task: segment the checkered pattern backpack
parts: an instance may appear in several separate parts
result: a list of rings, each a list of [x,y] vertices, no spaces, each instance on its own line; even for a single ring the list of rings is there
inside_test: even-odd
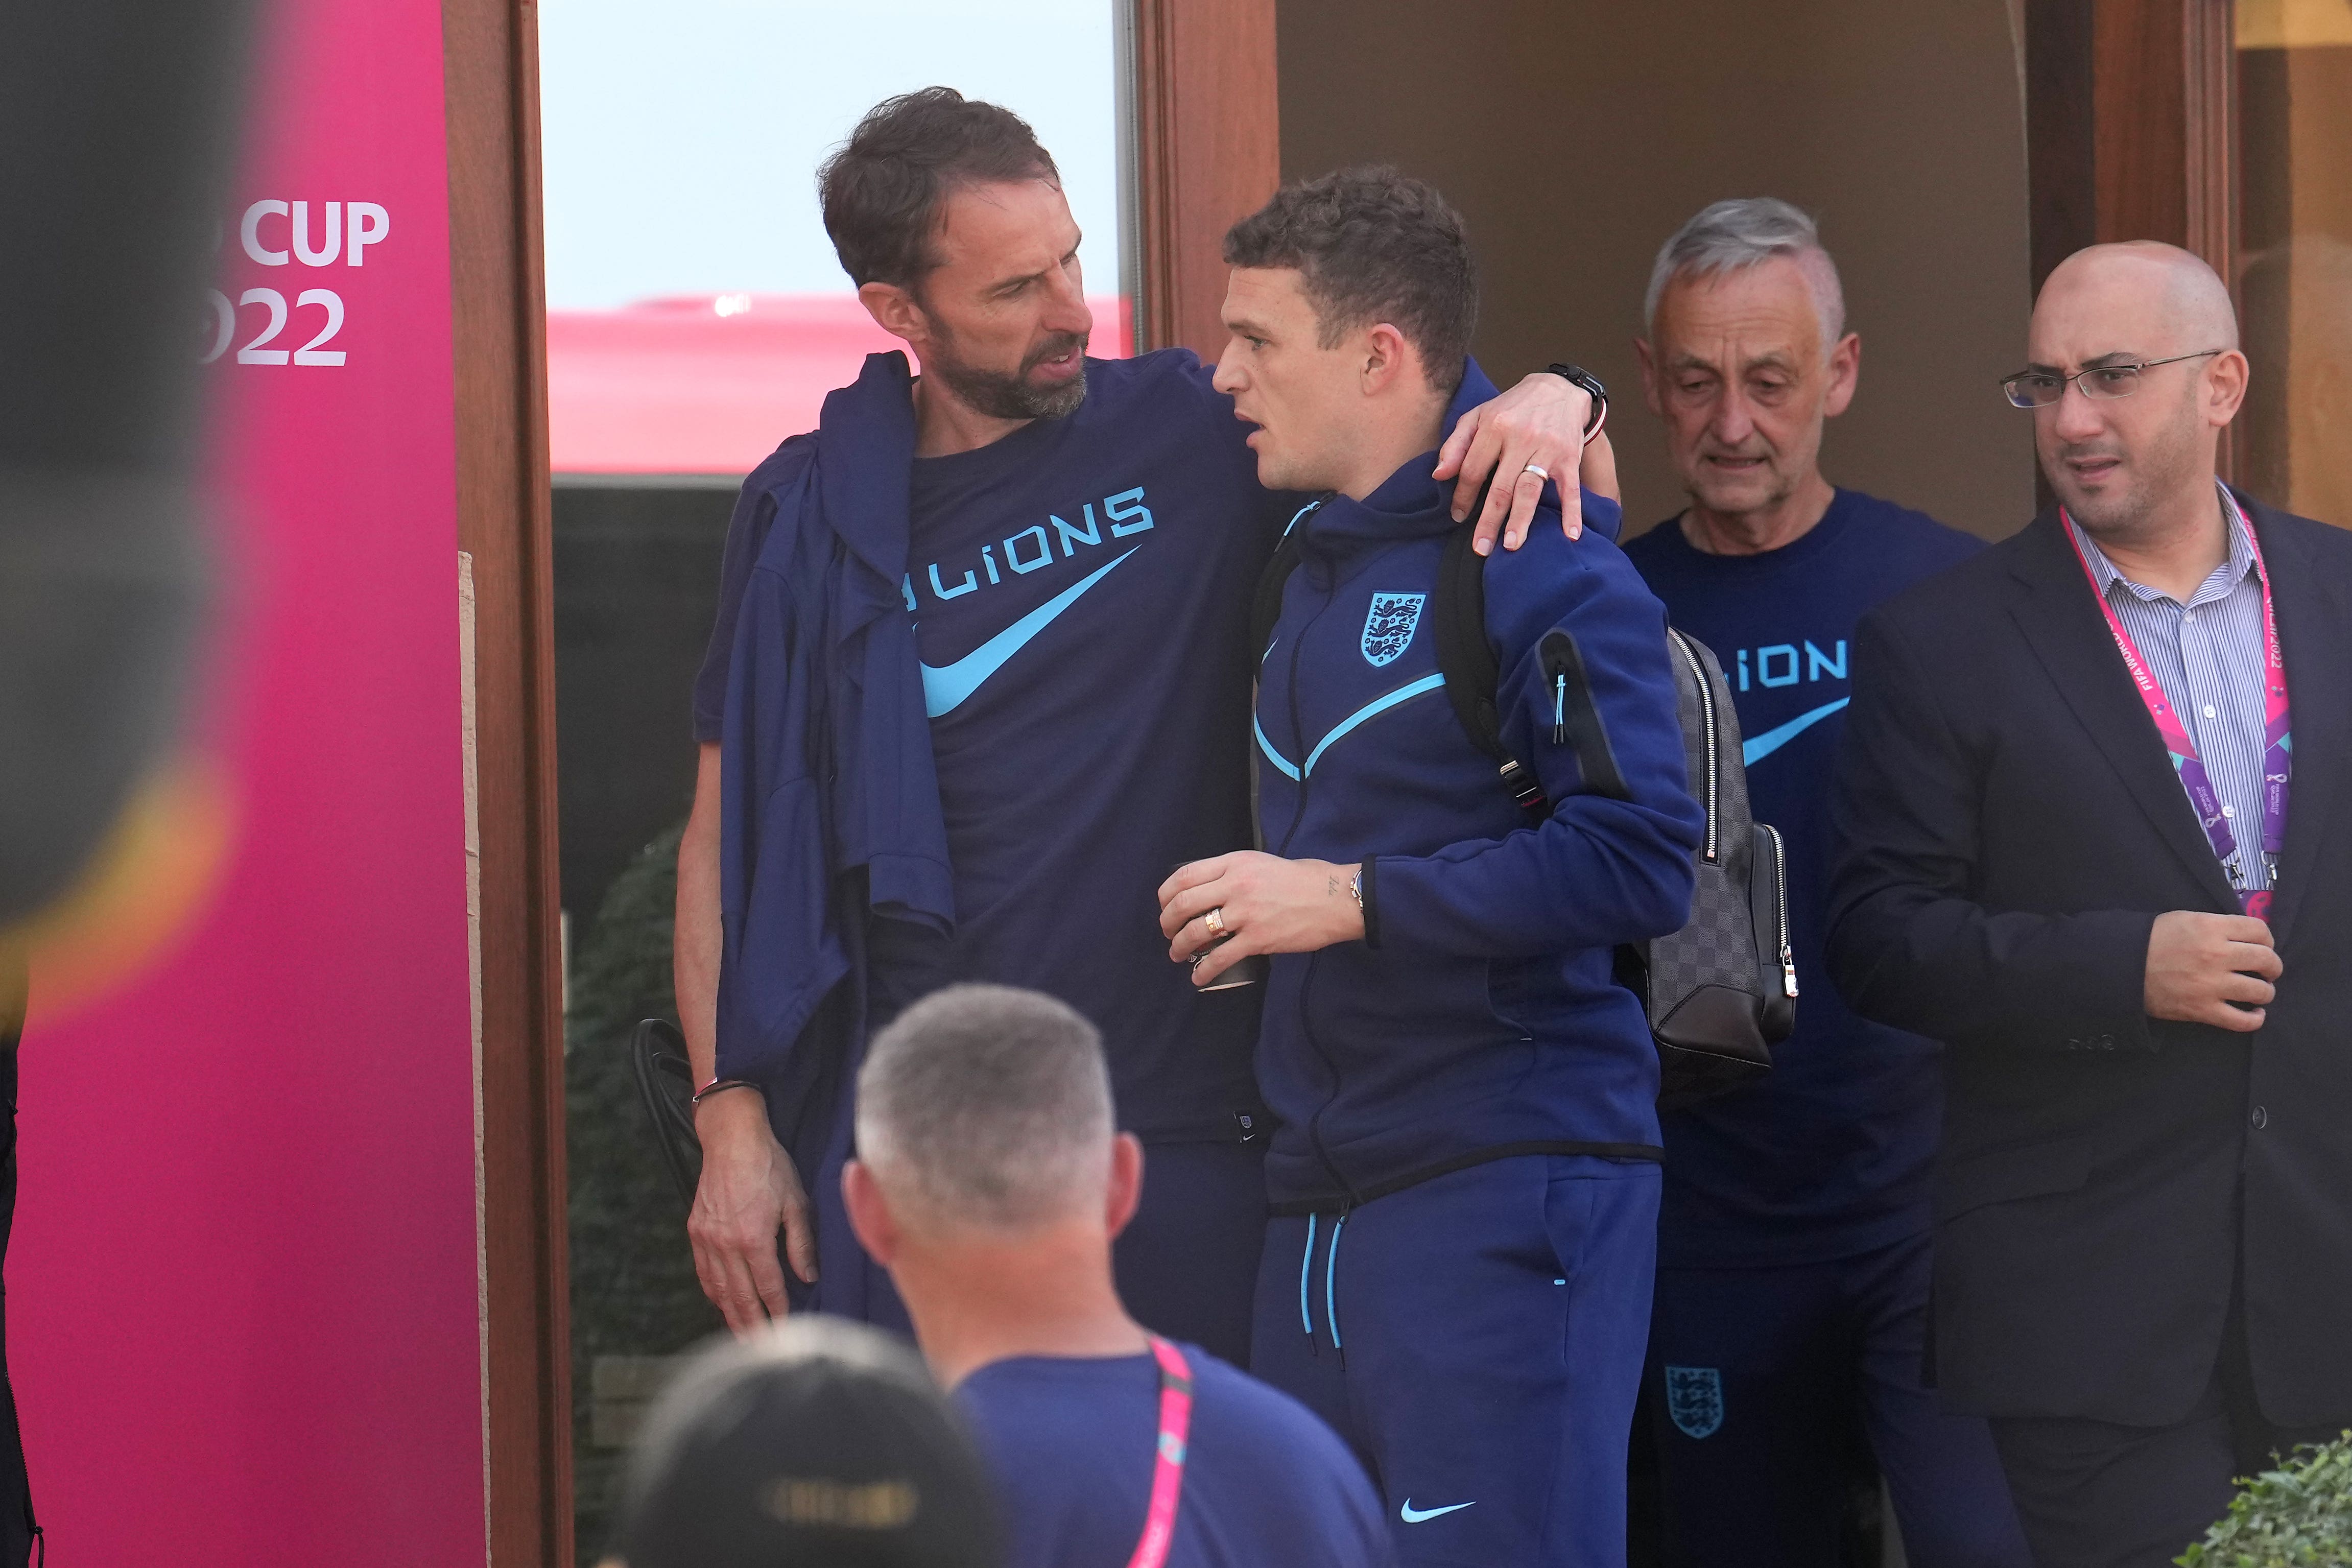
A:
[[[1792,1031],[1798,987],[1788,929],[1785,847],[1777,829],[1751,819],[1737,712],[1717,659],[1698,640],[1668,628],[1689,780],[1706,815],[1690,920],[1676,933],[1618,949],[1616,977],[1643,1001],[1661,1063],[1660,1105],[1670,1108],[1726,1093],[1770,1069],[1770,1048]],[[1550,811],[1537,776],[1503,745],[1496,693],[1501,670],[1486,630],[1484,560],[1471,549],[1472,530],[1465,525],[1446,541],[1432,606],[1437,656],[1449,700],[1469,740],[1496,761],[1502,784],[1535,821]],[[1580,650],[1571,636],[1558,630],[1547,635],[1543,656],[1565,677],[1562,719],[1585,778],[1596,793],[1629,799],[1593,700]],[[1299,561],[1297,518],[1258,583],[1253,622],[1253,655],[1262,652],[1279,616],[1284,584]]]
[[[1772,1047],[1792,1031],[1798,989],[1788,924],[1785,847],[1776,828],[1751,819],[1737,713],[1718,663],[1705,645],[1670,627],[1668,637],[1690,783],[1705,814],[1690,920],[1675,933],[1618,949],[1616,976],[1643,1001],[1662,1067],[1660,1104],[1670,1108],[1725,1093],[1769,1070]],[[1538,819],[1549,811],[1535,776],[1503,746],[1495,695],[1501,668],[1486,630],[1483,558],[1473,552],[1466,527],[1448,539],[1435,593],[1433,634],[1449,698],[1469,739],[1496,762],[1503,784]],[[1586,781],[1598,794],[1629,797],[1593,700],[1580,650],[1564,631],[1548,633],[1546,656],[1563,680],[1562,719]]]

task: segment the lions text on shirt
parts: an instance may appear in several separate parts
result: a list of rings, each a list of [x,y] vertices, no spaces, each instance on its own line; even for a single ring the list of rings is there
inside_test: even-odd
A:
[[[1017,1358],[985,1365],[961,1384],[956,1394],[996,1479],[1009,1546],[1006,1568],[1113,1568],[1129,1561],[1145,1524],[1155,1467],[1160,1384],[1158,1366],[1149,1354],[1113,1358]],[[1361,1467],[1329,1429],[1292,1399],[1190,1345],[1182,1347],[1195,1379],[1181,1495],[1167,1568],[1363,1568],[1391,1563],[1389,1535],[1378,1500]]]
[[[1257,1026],[1258,987],[1198,994],[1158,932],[1155,889],[1179,863],[1247,847],[1248,625],[1255,585],[1281,528],[1300,503],[1260,488],[1244,426],[1189,351],[1167,351],[1128,361],[1087,361],[1088,397],[1071,416],[1034,422],[978,450],[915,461],[911,477],[909,569],[900,588],[915,630],[956,892],[957,931],[947,939],[897,921],[872,921],[871,961],[876,1023],[941,984],[980,980],[1040,989],[1074,1005],[1104,1032],[1122,1125],[1150,1141],[1232,1140],[1259,1113],[1249,1064]],[[698,735],[718,737],[736,608],[759,542],[731,540],[712,650],[696,687]]]
[[[1666,606],[1671,622],[1714,650],[1735,693],[1754,816],[1780,828],[1787,844],[1791,943],[1802,988],[1795,1035],[1774,1049],[1774,1069],[1753,1088],[1661,1117],[1667,1153],[1659,1254],[1662,1267],[1695,1267],[1826,1261],[1872,1249],[1927,1228],[1928,1184],[1939,1131],[1941,1097],[1934,1044],[1855,1017],[1828,983],[1822,949],[1832,847],[1828,789],[1850,688],[1850,652],[1855,623],[1882,600],[1981,549],[1981,542],[1910,510],[1841,489],[1818,525],[1785,547],[1752,556],[1710,555],[1693,548],[1673,519],[1627,544],[1626,552]]]

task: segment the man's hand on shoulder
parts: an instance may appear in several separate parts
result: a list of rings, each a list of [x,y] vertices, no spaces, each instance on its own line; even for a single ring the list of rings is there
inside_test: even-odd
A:
[[[1547,474],[1559,490],[1564,531],[1571,541],[1583,531],[1579,484],[1587,447],[1584,434],[1592,408],[1591,395],[1559,375],[1541,371],[1463,416],[1441,448],[1433,477],[1442,481],[1458,477],[1453,510],[1456,521],[1466,520],[1490,476],[1494,480],[1476,524],[1474,546],[1481,555],[1491,553],[1498,533],[1506,549],[1517,550],[1524,542],[1538,505]],[[1612,459],[1606,469],[1613,486]]]
[[[2251,1032],[2261,1028],[2283,967],[2267,923],[2251,917],[2178,910],[2158,914],[2151,929],[2145,978],[2145,1010],[2150,1017],[2203,1024],[2237,1032]]]
[[[777,1253],[777,1232],[782,1228],[793,1270],[805,1283],[816,1280],[814,1237],[809,1203],[790,1158],[773,1136],[761,1095],[740,1089],[711,1095],[696,1107],[696,1128],[703,1151],[702,1171],[688,1226],[698,1282],[735,1333],[747,1334],[787,1312],[784,1281]]]

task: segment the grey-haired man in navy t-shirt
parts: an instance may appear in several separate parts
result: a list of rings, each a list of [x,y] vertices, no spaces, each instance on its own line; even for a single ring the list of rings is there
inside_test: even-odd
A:
[[[1764,1568],[1834,1562],[1846,1503],[1846,1433],[1859,1410],[1915,1568],[2026,1564],[2026,1549],[1983,1422],[1942,1413],[1921,1380],[1931,1228],[1927,1187],[1938,1138],[1940,1067],[1933,1043],[1855,1017],[1831,988],[1822,959],[1831,848],[1827,803],[1856,621],[1880,601],[1979,550],[1979,543],[1918,513],[1827,482],[1819,466],[1823,425],[1854,395],[1861,343],[1846,328],[1839,277],[1809,217],[1782,201],[1752,198],[1717,203],[1695,216],[1660,250],[1645,306],[1649,336],[1639,343],[1647,395],[1692,497],[1687,510],[1630,543],[1626,551],[1678,626],[1714,649],[1735,692],[1754,814],[1780,829],[1787,844],[1791,941],[1802,985],[1797,1028],[1758,1085],[1661,1117],[1666,1157],[1648,1387],[1658,1422],[1672,1563]]]

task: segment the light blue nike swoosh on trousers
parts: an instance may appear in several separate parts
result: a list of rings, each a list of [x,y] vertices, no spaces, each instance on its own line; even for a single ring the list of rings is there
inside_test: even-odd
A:
[[[943,667],[921,666],[927,716],[934,720],[956,709],[1001,667],[1091,587],[1141,547],[1133,547],[1009,626],[967,655]]]
[[[1824,704],[1771,730],[1746,740],[1743,746],[1743,763],[1750,766],[1779,749],[1807,729],[1847,707],[1851,700],[1847,698]]]

